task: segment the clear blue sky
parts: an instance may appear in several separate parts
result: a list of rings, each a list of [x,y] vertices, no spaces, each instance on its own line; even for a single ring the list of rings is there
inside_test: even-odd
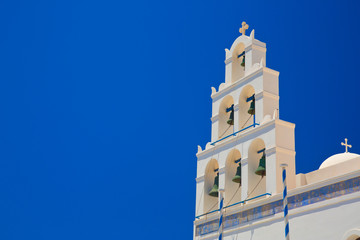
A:
[[[340,143],[346,136],[353,147],[352,152],[360,153],[359,96],[360,35],[359,30],[359,1],[269,1],[143,1],[0,1],[0,239],[8,240],[119,239],[191,239],[195,212],[195,185],[197,144],[204,146],[210,140],[211,86],[218,87],[224,79],[224,51],[239,34],[238,29],[244,19],[256,33],[256,38],[267,43],[267,67],[280,71],[280,117],[296,124],[297,173],[313,171],[330,155],[344,151]]]

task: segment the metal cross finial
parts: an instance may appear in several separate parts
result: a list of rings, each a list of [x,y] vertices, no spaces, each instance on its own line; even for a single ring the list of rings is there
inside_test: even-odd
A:
[[[345,146],[345,153],[348,153],[348,147],[351,148],[352,148],[352,145],[347,144],[348,140],[349,139],[345,138],[345,143],[341,142],[341,145],[344,146]]]
[[[240,33],[242,33],[242,35],[245,35],[245,31],[250,27],[248,26],[250,25],[246,24],[245,20],[243,23],[242,21],[242,26],[239,30]]]

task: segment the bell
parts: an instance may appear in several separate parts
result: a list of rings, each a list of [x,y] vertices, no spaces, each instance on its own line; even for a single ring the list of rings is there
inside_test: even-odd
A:
[[[234,125],[234,110],[232,109],[230,113],[230,116],[227,122],[227,124],[232,125]]]
[[[265,176],[266,174],[266,160],[265,153],[263,153],[263,155],[260,160],[259,163],[259,165],[255,172],[255,174],[262,176]]]
[[[248,112],[250,115],[254,115],[255,113],[255,98],[253,98],[252,103],[251,101],[250,107],[248,111]]]
[[[218,197],[218,192],[219,178],[219,174],[217,174],[217,176],[215,178],[213,187],[209,193],[210,196],[214,197]]]
[[[239,161],[239,167],[238,165],[236,174],[232,179],[232,181],[236,183],[240,183],[241,185],[241,164]]]
[[[245,67],[245,56],[244,54],[243,59],[241,65],[243,67]]]

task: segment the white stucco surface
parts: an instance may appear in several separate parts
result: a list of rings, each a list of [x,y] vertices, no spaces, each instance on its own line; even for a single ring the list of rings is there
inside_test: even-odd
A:
[[[204,148],[199,146],[197,154],[196,199],[196,210],[194,224],[194,239],[218,239],[217,229],[219,217],[218,206],[218,198],[208,194],[214,183],[215,176],[219,173],[219,189],[224,189],[225,195],[224,240],[245,240],[284,239],[284,229],[282,201],[283,184],[280,164],[287,164],[287,183],[289,202],[290,235],[292,240],[357,240],[360,236],[360,155],[347,152],[349,146],[345,138],[346,152],[334,155],[326,159],[319,168],[311,172],[296,174],[295,163],[295,124],[279,119],[279,72],[266,67],[266,44],[256,40],[254,30],[249,36],[243,35],[235,40],[230,49],[225,49],[225,78],[218,88],[212,87],[212,95],[211,138]],[[263,177],[254,173],[264,152],[266,159],[266,173]],[[241,185],[232,181],[238,165],[236,161],[241,158]],[[255,116],[249,115],[248,111],[252,97],[255,99]],[[232,106],[234,111],[234,125],[227,124],[231,112],[226,110]],[[240,65],[245,54],[245,66]]]

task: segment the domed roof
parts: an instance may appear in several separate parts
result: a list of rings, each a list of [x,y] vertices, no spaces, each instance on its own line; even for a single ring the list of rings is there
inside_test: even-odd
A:
[[[319,169],[321,169],[338,164],[355,158],[360,157],[360,155],[352,153],[346,152],[344,153],[336,154],[328,158],[320,165]]]

